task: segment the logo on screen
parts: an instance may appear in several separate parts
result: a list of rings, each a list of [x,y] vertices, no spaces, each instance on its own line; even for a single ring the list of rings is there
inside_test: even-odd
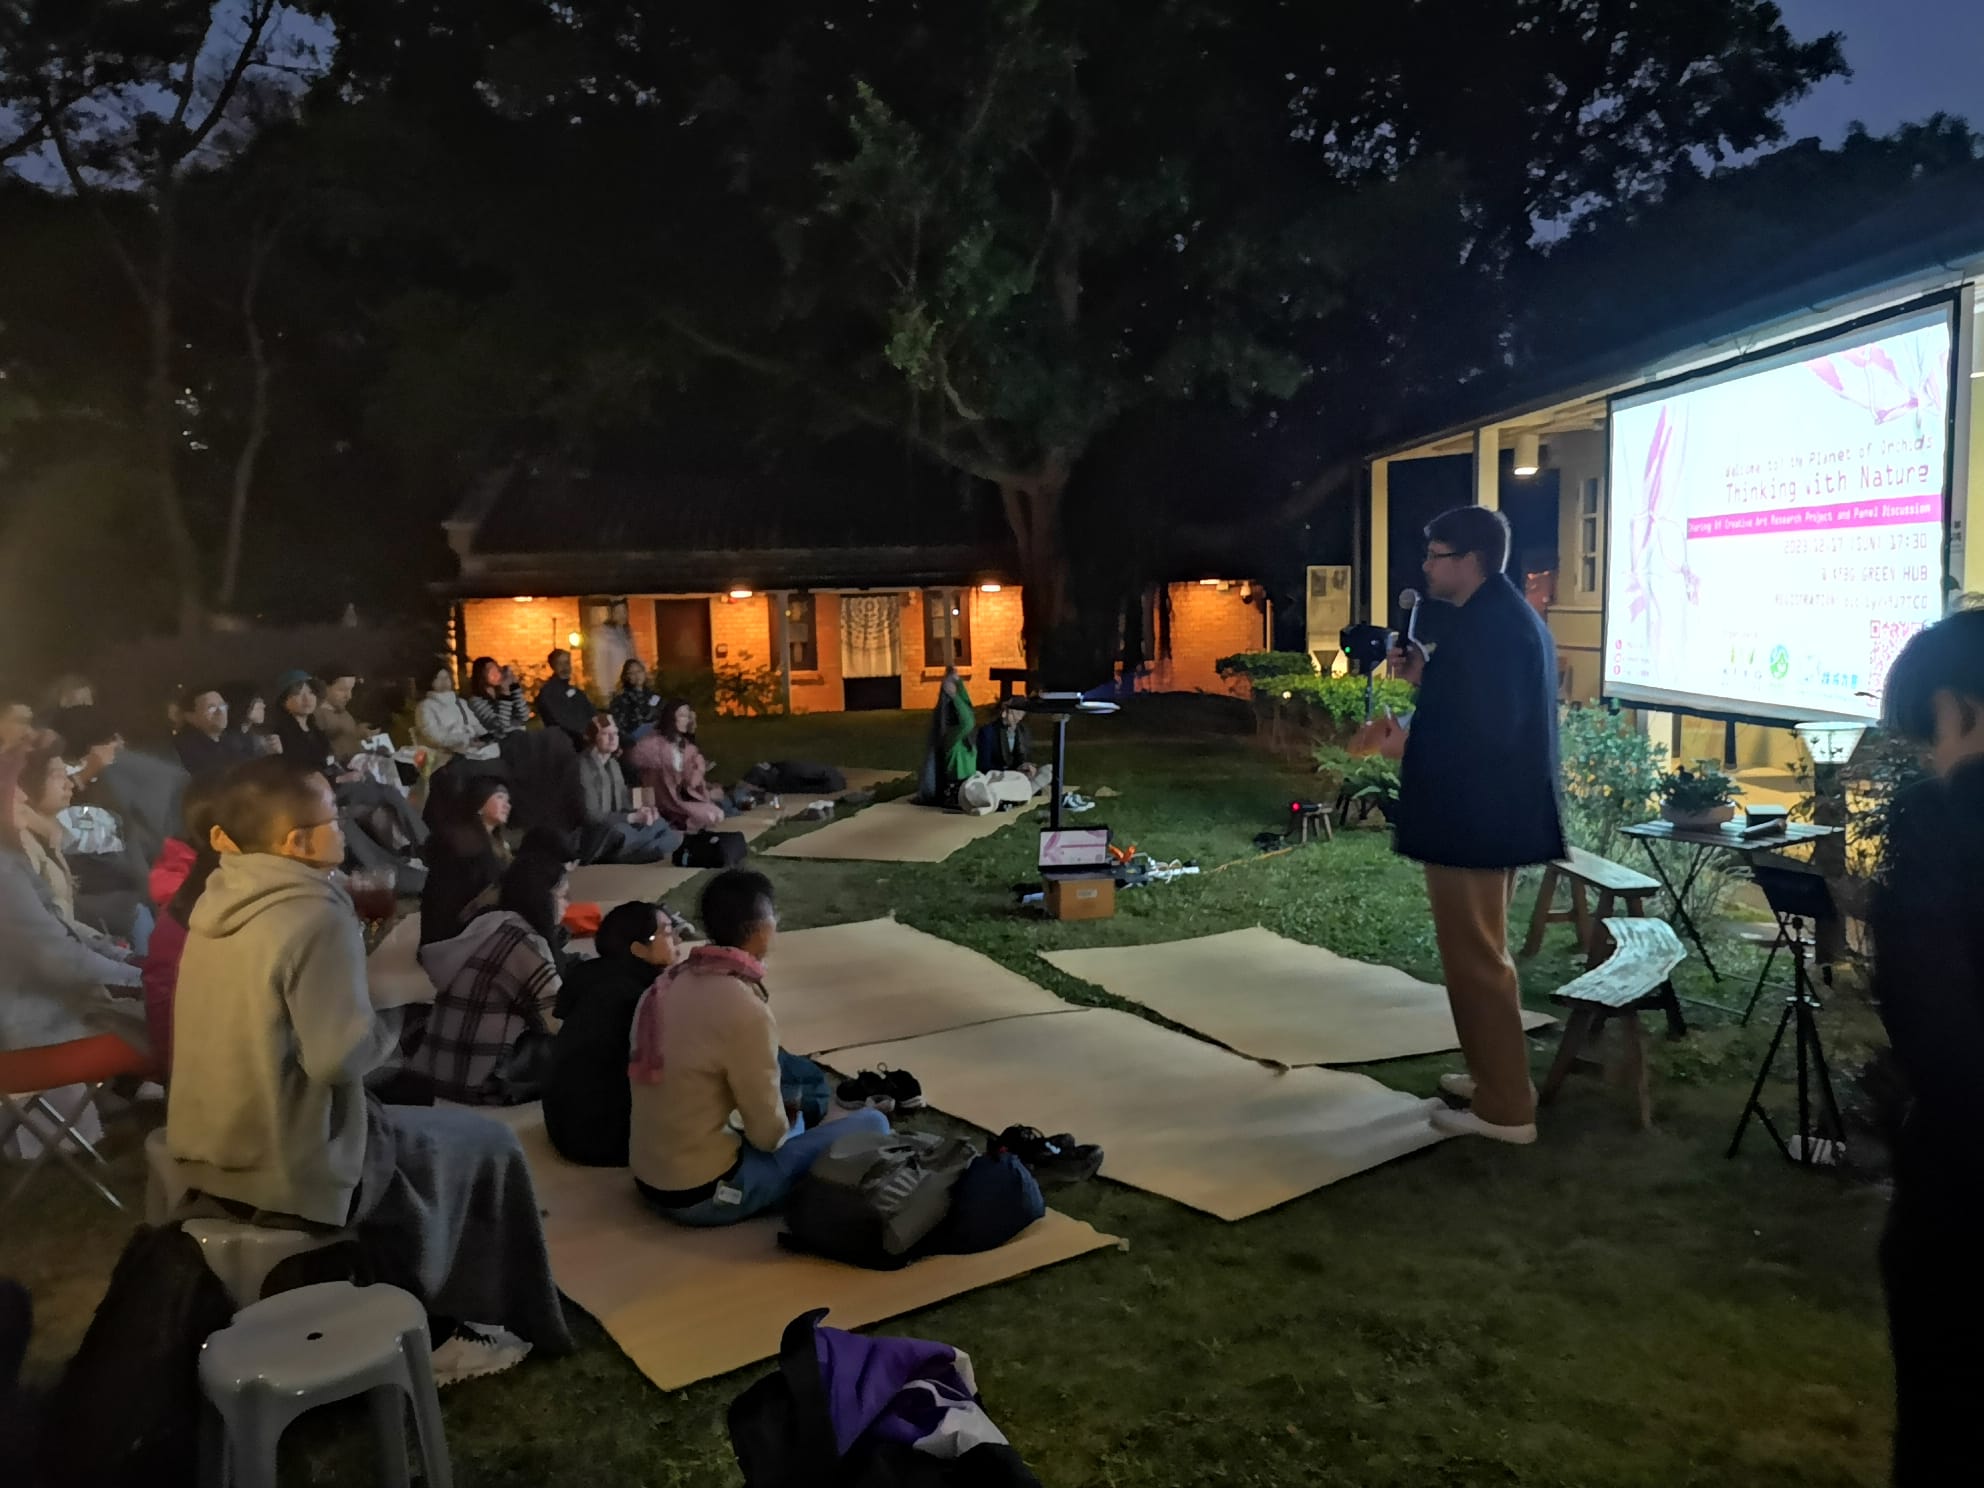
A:
[[[1778,645],[1771,650],[1769,661],[1769,671],[1772,678],[1781,682],[1788,676],[1790,669],[1790,658],[1788,650],[1784,645]]]

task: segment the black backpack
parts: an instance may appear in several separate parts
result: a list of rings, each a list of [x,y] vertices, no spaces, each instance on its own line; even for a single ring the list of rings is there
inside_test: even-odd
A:
[[[675,866],[703,869],[732,867],[745,860],[748,848],[745,838],[738,832],[698,831],[686,835],[674,858]]]
[[[124,1249],[83,1340],[48,1399],[38,1458],[47,1488],[189,1488],[196,1480],[198,1427],[204,1407],[196,1370],[200,1348],[208,1335],[229,1325],[234,1309],[225,1287],[207,1266],[199,1244],[176,1225],[140,1228]]]

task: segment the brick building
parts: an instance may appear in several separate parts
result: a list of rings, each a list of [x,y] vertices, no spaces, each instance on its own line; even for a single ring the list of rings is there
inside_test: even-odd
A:
[[[812,478],[799,494],[770,477],[640,480],[568,471],[517,470],[485,481],[446,525],[461,571],[452,585],[455,647],[462,660],[486,654],[534,675],[554,646],[574,650],[581,681],[601,697],[613,689],[623,647],[663,674],[730,670],[753,676],[774,702],[797,712],[930,707],[946,664],[956,664],[980,704],[997,698],[994,668],[1023,668],[1022,597],[1003,524],[957,499]],[[1263,648],[1271,620],[1264,591],[1248,581],[1210,577],[1168,585],[1168,655],[1141,670],[1136,686],[1157,691],[1227,691],[1213,665],[1220,656]]]

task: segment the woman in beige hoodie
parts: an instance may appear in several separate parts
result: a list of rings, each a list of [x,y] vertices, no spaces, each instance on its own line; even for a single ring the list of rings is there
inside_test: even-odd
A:
[[[420,1297],[430,1313],[451,1320],[484,1319],[502,1326],[466,1325],[436,1349],[435,1372],[445,1380],[507,1367],[534,1346],[562,1350],[570,1341],[551,1276],[530,1176],[514,1133],[472,1112],[382,1105],[365,1087],[365,1077],[386,1062],[397,1039],[369,1002],[362,935],[350,898],[334,872],[344,853],[335,800],[321,772],[274,756],[238,767],[215,804],[213,842],[222,858],[190,916],[174,1013],[174,1078],[168,1092],[167,1146],[191,1189],[253,1219],[351,1228],[378,1276]]]

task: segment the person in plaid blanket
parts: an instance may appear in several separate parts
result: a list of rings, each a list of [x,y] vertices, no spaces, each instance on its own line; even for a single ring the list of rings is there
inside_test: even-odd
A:
[[[422,1034],[408,1055],[408,1067],[433,1079],[437,1097],[469,1104],[512,1104],[537,1099],[549,1064],[551,1039],[560,1025],[554,1009],[563,984],[558,947],[564,938],[561,922],[568,903],[567,863],[546,853],[521,853],[504,873],[495,906],[472,919],[458,936],[421,947],[419,959],[438,991]]]

